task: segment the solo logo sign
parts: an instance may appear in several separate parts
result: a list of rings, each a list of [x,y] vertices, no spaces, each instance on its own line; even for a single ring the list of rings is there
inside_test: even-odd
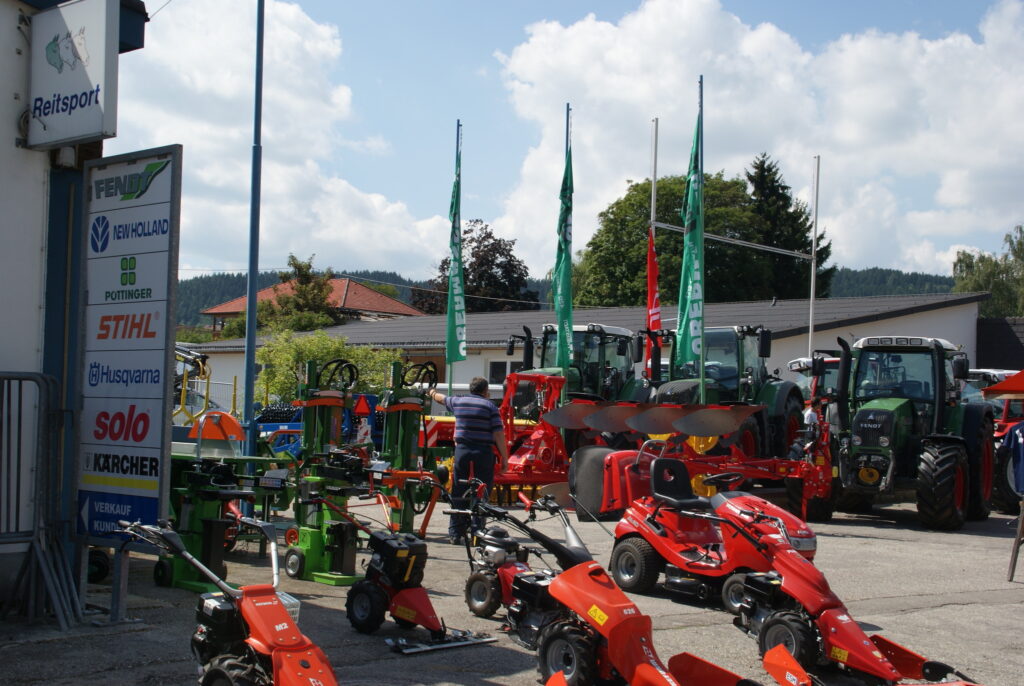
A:
[[[149,413],[144,411],[138,412],[135,404],[131,404],[126,412],[118,412],[110,413],[106,411],[99,412],[96,417],[95,429],[91,433],[96,440],[129,441],[140,443],[147,437],[151,422]]]
[[[155,339],[157,334],[153,327],[153,321],[159,319],[159,312],[152,312],[148,313],[102,315],[99,321],[97,340]]]

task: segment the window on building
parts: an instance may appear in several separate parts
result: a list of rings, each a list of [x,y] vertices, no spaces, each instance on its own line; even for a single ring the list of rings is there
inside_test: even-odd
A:
[[[488,371],[488,382],[491,384],[503,384],[508,373],[515,372],[522,370],[523,366],[521,361],[490,361]]]

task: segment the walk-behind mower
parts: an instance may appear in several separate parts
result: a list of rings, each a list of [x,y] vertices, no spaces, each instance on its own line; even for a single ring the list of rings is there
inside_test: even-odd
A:
[[[618,588],[599,563],[595,562],[553,495],[548,494],[533,503],[520,492],[528,513],[528,520],[519,519],[483,500],[475,500],[471,509],[452,512],[496,520],[512,527],[528,536],[554,557],[562,572],[547,570],[522,572],[510,578],[512,600],[507,617],[508,634],[515,642],[538,653],[538,665],[542,678],[550,685],[582,686],[596,683],[657,684],[692,686],[756,686],[756,682],[750,681],[686,652],[673,656],[666,667],[654,651],[651,620]],[[565,534],[565,543],[559,542],[530,525],[539,510],[560,517]],[[792,684],[810,684],[801,670],[794,662],[788,671]]]
[[[269,542],[273,584],[249,585],[236,589],[190,554],[178,534],[164,523],[158,526],[122,521],[118,524],[131,537],[144,541],[183,559],[216,586],[219,592],[201,594],[196,610],[197,626],[192,638],[192,652],[200,664],[199,686],[306,686],[313,684],[332,686],[337,683],[334,672],[322,650],[301,633],[296,625],[301,602],[288,594],[275,591],[279,578],[276,544],[276,532],[273,524],[244,517],[238,520],[239,526],[255,529]]]
[[[422,582],[428,554],[426,542],[409,533],[395,533],[386,526],[384,531],[372,530],[352,515],[342,513],[362,531],[369,536],[369,545],[372,556],[366,567],[366,577],[350,587],[346,601],[346,611],[351,625],[360,633],[372,634],[381,626],[387,612],[401,628],[423,627],[430,632],[429,642],[418,642],[405,639],[388,640],[388,644],[397,652],[408,654],[494,642],[494,637],[469,631],[450,629],[438,618]],[[426,477],[421,483],[442,492],[444,487]]]
[[[665,570],[667,588],[706,600],[719,595],[727,611],[737,615],[743,598],[743,586],[747,572],[767,572],[773,569],[774,549],[782,545],[795,550],[811,561],[816,551],[816,536],[803,521],[779,507],[759,497],[740,492],[719,493],[710,499],[694,496],[685,462],[669,458],[658,458],[644,468],[651,474],[651,494],[634,500],[615,529],[615,544],[608,564],[612,575],[623,591],[644,593],[651,590]],[[739,473],[721,473],[703,477],[703,485],[718,488],[744,479]],[[649,455],[649,450],[641,450],[640,455]],[[647,441],[647,446],[663,441]]]

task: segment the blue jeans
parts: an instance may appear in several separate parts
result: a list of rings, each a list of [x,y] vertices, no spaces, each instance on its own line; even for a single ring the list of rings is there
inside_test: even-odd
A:
[[[455,447],[454,464],[454,480],[452,489],[454,509],[464,509],[470,507],[470,498],[462,497],[469,487],[458,482],[469,479],[471,470],[473,477],[481,480],[488,486],[483,497],[488,497],[494,479],[495,457],[492,443],[457,443]],[[465,535],[470,524],[470,518],[465,515],[451,515],[449,525],[449,537],[453,537]],[[482,518],[473,517],[472,522],[473,530],[484,526]]]

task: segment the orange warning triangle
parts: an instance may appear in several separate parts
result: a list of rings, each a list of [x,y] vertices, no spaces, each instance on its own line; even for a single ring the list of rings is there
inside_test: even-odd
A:
[[[355,405],[353,409],[353,413],[358,416],[369,416],[371,413],[371,407],[365,395],[360,394],[357,397]]]

